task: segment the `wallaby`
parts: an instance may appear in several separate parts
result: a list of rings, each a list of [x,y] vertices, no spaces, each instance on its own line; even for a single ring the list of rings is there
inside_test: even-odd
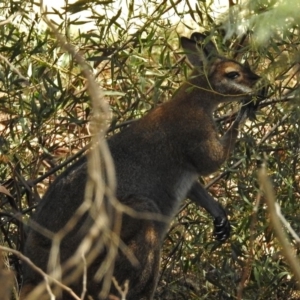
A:
[[[193,33],[191,38],[180,37],[181,45],[189,61],[195,67],[188,80],[181,85],[171,100],[155,108],[142,118],[120,132],[109,138],[108,143],[115,165],[117,181],[116,197],[120,202],[141,213],[152,213],[164,216],[168,220],[175,215],[182,200],[188,197],[197,204],[205,208],[215,219],[215,235],[221,241],[228,237],[230,228],[226,213],[220,204],[210,196],[204,188],[197,180],[198,176],[210,174],[217,171],[232,151],[238,134],[239,126],[246,118],[247,109],[242,107],[236,119],[224,135],[220,138],[213,119],[213,112],[220,103],[232,101],[249,102],[258,92],[255,86],[260,77],[251,71],[248,65],[243,65],[236,61],[220,56],[212,41],[207,41],[207,37],[199,33]],[[139,262],[138,266],[133,266],[121,250],[117,256],[113,275],[120,286],[129,279],[129,288],[126,300],[148,300],[153,299],[158,277],[161,247],[169,224],[158,220],[135,218],[124,213],[122,217],[121,239]],[[87,159],[83,157],[59,176],[51,186],[38,206],[34,218],[35,222],[54,233],[61,229],[83,201],[87,172]],[[46,271],[51,243],[50,239],[30,228],[24,252],[37,266]],[[65,260],[72,255],[79,244],[83,221],[80,220],[74,229],[64,239],[61,245],[61,261]],[[94,280],[95,273],[101,264],[103,254],[99,252],[99,257],[92,262],[87,271],[87,295],[97,300],[103,284]],[[42,281],[42,277],[25,264],[21,300],[30,299],[29,292]],[[113,285],[106,299],[121,299]],[[81,279],[69,286],[80,295],[82,287]],[[62,299],[73,299],[68,295],[63,293]]]

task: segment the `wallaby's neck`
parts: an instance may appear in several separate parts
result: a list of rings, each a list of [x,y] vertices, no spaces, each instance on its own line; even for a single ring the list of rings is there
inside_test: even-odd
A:
[[[194,70],[187,80],[181,86],[176,92],[173,97],[172,102],[181,102],[192,107],[198,108],[201,107],[204,111],[211,114],[222,101],[221,97],[218,93],[214,92],[210,84],[206,75],[204,74],[200,74],[198,70]]]

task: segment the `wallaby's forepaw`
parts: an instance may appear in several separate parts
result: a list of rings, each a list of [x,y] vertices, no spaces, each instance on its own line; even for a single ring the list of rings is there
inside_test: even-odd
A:
[[[216,240],[223,242],[228,239],[230,235],[231,229],[230,223],[227,217],[218,217],[214,219],[214,232],[213,234]]]

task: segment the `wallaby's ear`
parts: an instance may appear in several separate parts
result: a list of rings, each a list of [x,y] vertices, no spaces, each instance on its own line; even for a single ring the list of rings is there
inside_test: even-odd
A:
[[[193,40],[185,37],[180,37],[180,39],[181,45],[190,63],[194,66],[201,66],[202,64],[201,59],[201,55],[199,52],[200,49],[197,49],[197,45],[196,41]]]
[[[244,65],[243,63],[244,66],[247,70],[251,70],[250,67],[248,60],[245,60]]]
[[[214,43],[210,40],[207,41],[207,36],[203,34],[198,32],[194,32],[191,36],[191,38],[189,39],[196,41],[196,43],[202,45],[202,49],[206,57],[209,58],[215,56],[219,56],[218,51]]]
[[[190,39],[189,39],[185,37],[180,37],[181,45],[188,59],[193,66],[207,66],[211,60],[219,56],[216,48],[213,42],[209,41],[206,43],[204,43],[206,36],[200,33],[196,32],[192,34]]]

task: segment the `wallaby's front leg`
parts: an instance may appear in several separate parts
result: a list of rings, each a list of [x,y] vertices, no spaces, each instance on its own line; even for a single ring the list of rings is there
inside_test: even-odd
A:
[[[192,201],[198,205],[202,207],[210,214],[211,214],[214,219],[214,235],[217,240],[221,241],[225,241],[230,235],[230,224],[225,211],[221,204],[215,200],[199,182],[195,182],[192,187],[188,194],[188,198]]]

